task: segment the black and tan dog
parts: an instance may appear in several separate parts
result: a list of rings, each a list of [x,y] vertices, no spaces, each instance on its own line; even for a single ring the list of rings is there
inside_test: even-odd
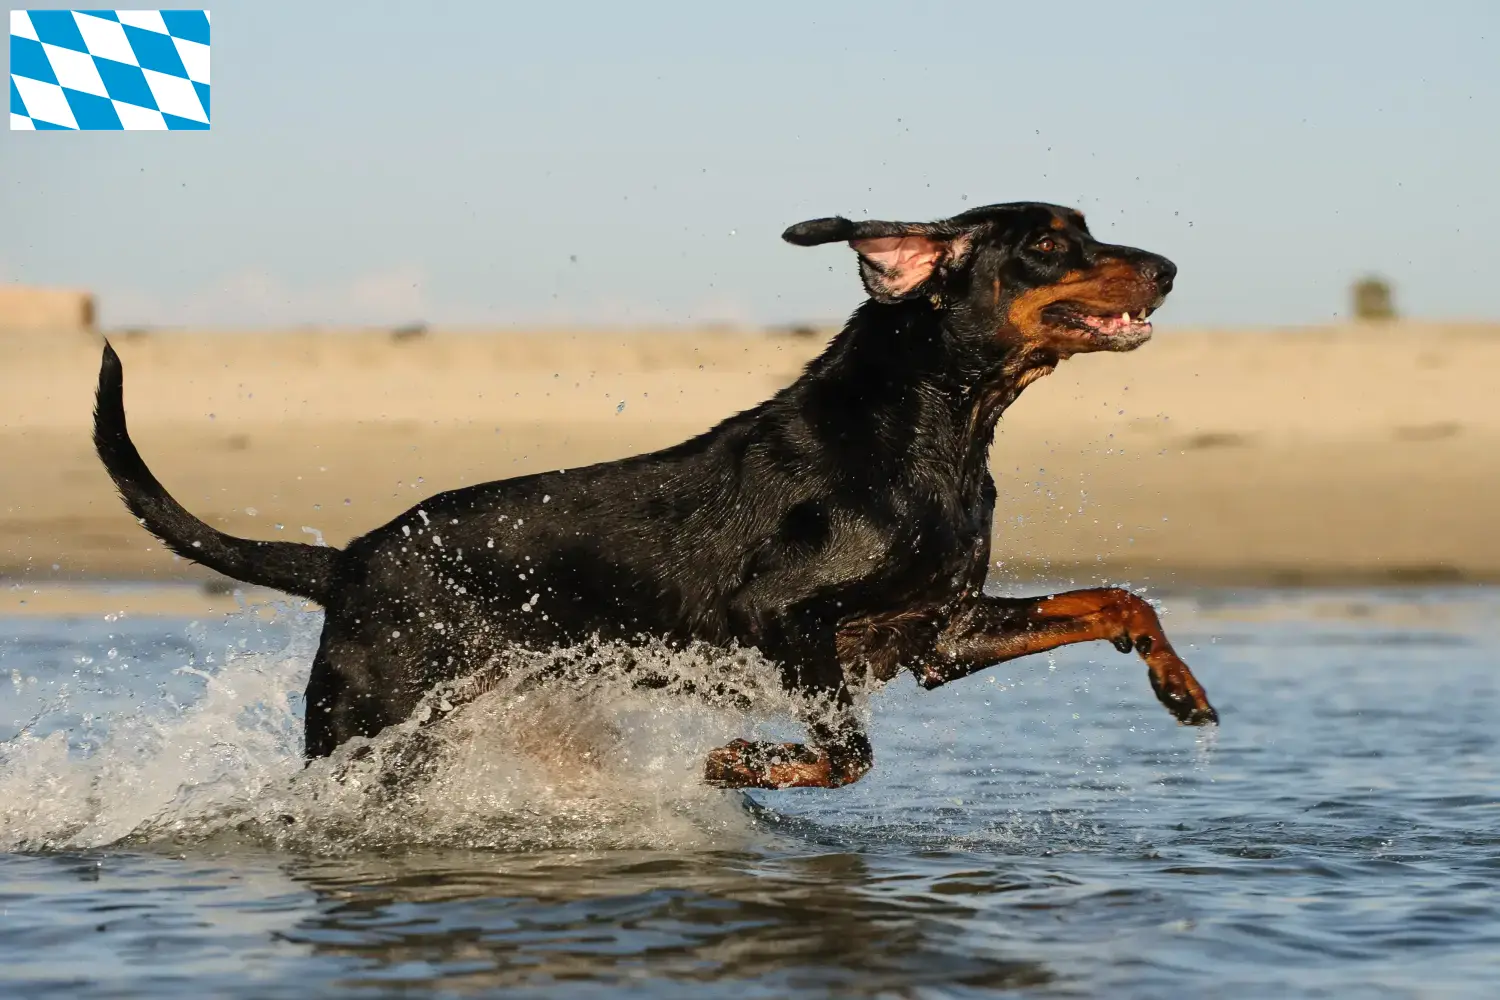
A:
[[[439,494],[341,549],[231,538],[194,517],[169,495],[144,464],[126,431],[120,361],[106,346],[98,390],[94,443],[130,510],[173,551],[233,578],[313,599],[327,610],[306,696],[306,753],[311,757],[404,720],[433,685],[460,677],[514,642],[530,648],[646,638],[754,647],[779,665],[786,687],[823,698],[835,711],[810,721],[810,745],[734,742],[709,754],[707,780],[734,787],[838,786],[857,780],[873,765],[871,744],[847,709],[853,684],[888,680],[907,668],[929,689],[1005,660],[1088,640],[1107,640],[1144,658],[1155,694],[1178,720],[1197,726],[1218,717],[1146,601],[1120,589],[1081,590],[1029,600],[984,595],[996,491],[986,461],[997,419],[1025,388],[1074,353],[1132,350],[1150,338],[1149,316],[1170,290],[1176,268],[1162,256],[1096,241],[1077,211],[1034,202],[985,206],[933,224],[818,219],[788,228],[783,238],[800,246],[848,241],[870,297],[794,385],[692,440],[659,452],[584,468],[499,481]]]

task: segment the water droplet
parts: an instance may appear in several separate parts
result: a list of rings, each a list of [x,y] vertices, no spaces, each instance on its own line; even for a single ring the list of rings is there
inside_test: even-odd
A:
[[[625,408],[626,404],[625,400],[621,400],[615,409],[616,414],[622,413]]]

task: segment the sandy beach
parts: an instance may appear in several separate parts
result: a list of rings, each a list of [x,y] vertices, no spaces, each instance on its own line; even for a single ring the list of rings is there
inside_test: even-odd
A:
[[[1126,581],[1160,588],[1191,584],[1456,582],[1500,579],[1500,536],[1491,515],[1500,486],[1500,408],[1493,405],[1500,362],[1500,326],[1402,324],[1285,330],[1163,331],[1134,354],[1077,357],[1031,388],[1002,420],[991,462],[1000,492],[995,555],[1000,580]],[[443,488],[541,470],[572,467],[670,444],[762,399],[793,379],[832,331],[803,336],[755,331],[536,331],[437,331],[398,339],[387,331],[154,332],[112,335],[126,367],[126,406],[140,450],[169,489],[200,516],[234,534],[342,542]],[[0,571],[8,601],[28,587],[81,579],[206,581],[213,575],[166,554],[124,511],[91,450],[88,432],[100,341],[96,334],[0,335]]]

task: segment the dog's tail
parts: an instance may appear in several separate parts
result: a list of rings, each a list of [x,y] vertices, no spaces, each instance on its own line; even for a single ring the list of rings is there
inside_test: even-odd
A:
[[[260,541],[238,538],[219,532],[187,511],[165,489],[147,467],[128,435],[123,400],[123,369],[114,349],[106,342],[101,363],[94,415],[94,443],[98,454],[129,510],[145,527],[175,553],[238,580],[291,593],[326,605],[340,549],[298,543]]]

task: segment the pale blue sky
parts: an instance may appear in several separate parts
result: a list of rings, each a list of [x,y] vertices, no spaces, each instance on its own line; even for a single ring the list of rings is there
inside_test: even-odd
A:
[[[105,324],[432,323],[458,324],[775,322],[842,317],[860,294],[847,250],[790,248],[777,237],[786,224],[819,215],[928,219],[994,200],[1046,199],[1084,208],[1099,236],[1164,252],[1180,264],[1178,290],[1160,317],[1165,325],[1316,323],[1343,312],[1349,280],[1370,269],[1392,277],[1404,312],[1427,317],[1500,318],[1500,5],[1489,0],[1442,3],[888,3],[350,3],[221,0],[213,9],[213,127],[211,133],[0,133],[0,280],[87,286],[99,292]]]

